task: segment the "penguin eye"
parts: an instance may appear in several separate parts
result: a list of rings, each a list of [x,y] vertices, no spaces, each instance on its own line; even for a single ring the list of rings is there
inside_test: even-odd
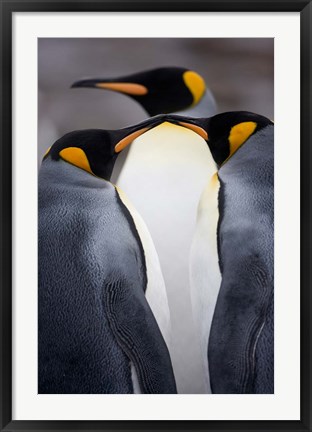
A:
[[[231,128],[230,133],[228,137],[229,145],[230,149],[229,156],[230,158],[236,150],[252,135],[257,127],[257,123],[255,122],[250,121],[248,122],[244,122],[237,124]]]

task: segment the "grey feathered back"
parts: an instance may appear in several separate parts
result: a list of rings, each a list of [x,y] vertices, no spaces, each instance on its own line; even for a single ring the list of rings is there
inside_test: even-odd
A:
[[[221,185],[219,199],[220,208],[219,233],[219,251],[222,282],[212,323],[208,352],[212,390],[216,393],[274,393],[274,337],[273,333],[274,247],[274,149],[273,126],[269,125],[252,136],[219,170],[219,177]]]
[[[154,317],[145,299],[146,275],[144,252],[135,234],[135,228],[113,185],[61,160],[55,161],[48,159],[43,162],[39,176],[39,296],[38,300],[39,326],[39,393],[133,393],[130,364],[130,360],[137,372],[141,389],[143,393],[175,393],[176,389],[169,354]]]

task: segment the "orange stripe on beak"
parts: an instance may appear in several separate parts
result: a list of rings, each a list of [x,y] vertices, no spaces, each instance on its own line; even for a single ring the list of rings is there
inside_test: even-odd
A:
[[[199,126],[184,122],[179,122],[180,125],[189,129],[193,131],[202,137],[204,140],[208,141],[208,135],[206,131],[202,128]]]
[[[102,82],[104,83],[97,83],[94,85],[98,88],[101,88],[115,91],[120,92],[131,95],[144,95],[148,93],[148,89],[144,86],[139,84],[129,83],[108,83]]]
[[[124,149],[127,146],[135,139],[144,133],[147,132],[150,128],[147,127],[132,133],[124,138],[116,144],[115,148],[115,152],[118,153]]]

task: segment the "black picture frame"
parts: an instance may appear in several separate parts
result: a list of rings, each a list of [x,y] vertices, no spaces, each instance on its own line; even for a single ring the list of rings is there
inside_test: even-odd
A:
[[[19,0],[21,1],[0,0],[1,14],[1,110],[0,125],[1,141],[0,150],[1,172],[1,287],[0,295],[1,303],[1,328],[0,337],[1,353],[0,394],[1,414],[0,419],[1,431],[67,431],[72,430],[83,431],[128,431],[132,430],[157,431],[177,430],[182,431],[200,430],[215,431],[291,431],[312,431],[311,412],[311,326],[310,261],[311,235],[310,229],[311,209],[311,178],[310,174],[311,160],[310,146],[311,142],[311,52],[312,48],[311,39],[312,8],[311,1],[297,0],[256,0],[176,1],[172,0],[160,1],[94,0],[89,2],[84,0],[69,1]],[[12,421],[12,414],[12,144],[12,13],[17,12],[77,12],[103,11],[126,12],[192,12],[196,11],[241,12],[300,12],[301,52],[301,128],[299,132],[301,141],[301,238],[301,396],[301,419],[297,421]]]

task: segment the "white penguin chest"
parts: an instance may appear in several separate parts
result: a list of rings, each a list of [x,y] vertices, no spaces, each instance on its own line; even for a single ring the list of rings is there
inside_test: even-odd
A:
[[[132,143],[127,159],[118,180],[117,185],[122,188],[133,203],[145,222],[153,239],[159,258],[166,286],[171,313],[172,323],[172,347],[171,356],[179,393],[188,392],[199,393],[203,391],[202,386],[202,375],[200,371],[200,349],[199,337],[194,327],[190,297],[190,286],[189,263],[190,251],[196,223],[196,213],[199,200],[208,180],[216,169],[206,143],[203,139],[193,132],[185,128],[167,123],[163,123],[140,137]],[[181,359],[181,352],[183,352],[183,363]],[[196,377],[191,375],[196,371]],[[192,376],[192,382],[188,380]]]
[[[155,317],[168,348],[170,344],[170,315],[166,290],[164,281],[157,253],[151,236],[142,218],[125,194],[123,193],[121,189],[117,188],[118,193],[122,201],[129,211],[132,217],[141,241],[143,248],[145,257],[147,274],[147,286],[145,295]]]
[[[205,392],[211,393],[209,374],[208,355],[208,343],[212,319],[221,283],[221,275],[219,267],[217,244],[217,230],[219,218],[218,205],[219,183],[216,173],[210,181],[204,191],[201,197],[198,209],[198,214],[196,228],[192,245],[190,259],[190,273],[191,295],[194,319],[196,323],[200,339],[202,361],[205,379]]]

